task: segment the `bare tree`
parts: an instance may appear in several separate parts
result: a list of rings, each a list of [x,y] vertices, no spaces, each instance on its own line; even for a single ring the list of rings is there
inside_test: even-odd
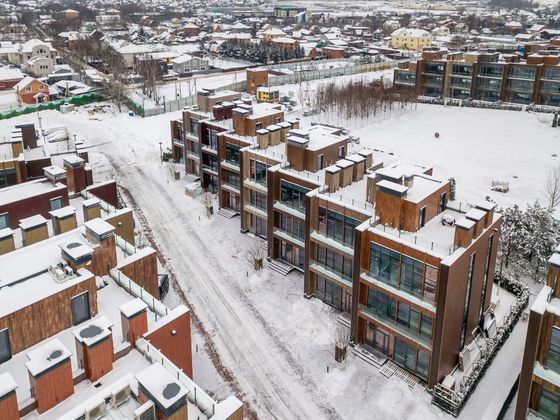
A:
[[[125,72],[125,65],[123,59],[119,54],[110,52],[107,49],[105,59],[110,73],[104,80],[104,84],[105,90],[110,99],[117,105],[119,112],[122,112],[122,106],[127,99],[127,89],[122,80],[122,78]]]
[[[560,165],[550,170],[546,184],[546,192],[548,201],[548,205],[550,209],[554,209],[560,205]]]
[[[201,195],[201,200],[205,208],[207,217],[210,217],[213,213],[214,198],[212,193],[211,193],[207,191]]]
[[[350,329],[341,325],[337,325],[335,331],[334,343],[335,345],[335,360],[340,363],[346,358],[347,353],[347,349],[350,339]]]
[[[248,248],[246,257],[248,262],[252,264],[254,269],[257,271],[263,268],[263,262],[266,255],[266,251],[261,245],[260,241],[256,238],[254,238],[253,242],[249,248]]]
[[[142,90],[145,95],[153,99],[156,103],[159,103],[158,87],[159,73],[159,62],[148,55],[144,59],[140,61],[137,67],[138,72],[142,77],[143,82],[142,85]]]

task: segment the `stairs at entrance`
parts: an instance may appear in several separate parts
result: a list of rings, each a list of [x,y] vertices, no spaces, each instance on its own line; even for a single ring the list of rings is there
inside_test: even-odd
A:
[[[278,260],[270,260],[268,263],[268,267],[272,270],[277,272],[283,275],[284,276],[288,275],[294,268],[294,267],[282,261],[277,259]]]
[[[228,208],[221,208],[218,210],[218,214],[229,219],[231,219],[236,216],[240,213],[236,211]]]

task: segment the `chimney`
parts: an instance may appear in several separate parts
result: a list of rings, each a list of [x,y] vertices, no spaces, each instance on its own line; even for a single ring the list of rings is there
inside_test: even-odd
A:
[[[260,129],[256,131],[257,143],[259,149],[265,149],[268,147],[269,143],[269,134],[268,130],[264,129]]]
[[[373,151],[365,149],[361,150],[363,151],[358,152],[359,155],[365,158],[365,170],[366,170],[370,169],[373,165]]]
[[[64,165],[66,172],[68,189],[74,193],[78,193],[85,189],[88,185],[85,167],[85,160],[75,155],[68,155],[63,158]]]
[[[280,126],[276,125],[271,125],[266,128],[269,132],[269,143],[272,147],[273,146],[280,144],[282,141],[281,137],[282,135]]]
[[[74,393],[74,387],[71,362],[71,354],[59,339],[55,338],[37,347],[26,354],[29,361],[25,364],[28,372],[30,384],[35,401],[35,406],[39,414],[41,414],[63,401]]]
[[[76,239],[77,240],[68,241],[60,244],[62,258],[70,267],[75,272],[82,268],[90,266],[93,258],[94,252],[93,248],[81,241]]]
[[[58,166],[54,165],[43,168],[44,175],[50,183],[54,185],[59,182],[66,184],[66,171]]]
[[[28,246],[46,239],[49,237],[47,222],[49,221],[40,215],[36,215],[31,217],[20,220],[19,227],[21,228],[23,243],[24,246]]]
[[[148,330],[147,311],[147,304],[139,298],[133,300],[128,302],[120,307],[122,332],[123,340],[129,341],[133,348],[137,339],[142,337]]]
[[[138,391],[140,403],[144,403],[150,400],[155,403],[156,411],[156,418],[161,420],[184,419],[188,419],[187,406],[187,395],[188,391],[186,387],[160,363],[155,363],[135,376],[138,383]]]
[[[96,198],[91,198],[82,202],[83,216],[84,223],[85,222],[101,217],[101,209],[100,200]]]
[[[17,384],[9,372],[0,373],[0,384],[2,384],[0,391],[0,413],[3,419],[10,420],[18,420],[20,419],[18,403],[16,395]]]
[[[367,196],[366,201],[373,205],[375,204],[375,200],[376,188],[377,179],[375,174],[369,174],[367,177]]]
[[[113,370],[114,354],[113,341],[111,328],[112,324],[105,316],[101,316],[94,321],[73,331],[79,368],[84,370],[86,378],[91,382],[95,382],[108,373]]]
[[[473,239],[477,239],[484,229],[484,220],[488,212],[478,209],[474,208],[470,210],[465,214],[466,218],[475,222],[473,233]]]
[[[289,133],[292,128],[291,124],[289,122],[283,121],[276,124],[276,125],[280,127],[281,135],[281,142],[286,142],[287,139],[289,135]]]
[[[341,159],[334,164],[341,169],[340,174],[340,187],[343,188],[351,184],[353,180],[354,176],[354,172],[353,165],[354,167],[354,162],[345,159]]]
[[[72,206],[67,206],[56,210],[50,211],[51,219],[52,222],[54,235],[58,235],[69,231],[77,228],[76,209]]]
[[[477,223],[467,218],[463,218],[455,223],[454,248],[461,248],[459,247],[467,248],[471,244],[473,239],[474,229]]]
[[[325,169],[325,183],[328,188],[330,193],[334,193],[339,189],[340,185],[340,181],[341,175],[340,176],[341,168],[335,165],[331,165]]]
[[[495,203],[487,201],[482,201],[475,205],[475,208],[482,211],[486,212],[483,222],[484,229],[486,229],[490,226],[493,221],[493,218],[496,205]]]
[[[83,223],[86,229],[85,236],[91,243],[100,245],[95,249],[93,261],[93,270],[94,274],[100,276],[107,275],[111,269],[117,265],[116,248],[116,242],[114,233],[115,229],[112,225],[101,219],[99,218]]]
[[[345,159],[350,161],[354,163],[353,168],[353,182],[356,182],[362,179],[365,173],[366,165],[366,159],[358,154],[354,154],[346,157]]]
[[[288,120],[288,122],[291,124],[291,128],[294,129],[299,129],[300,127],[300,123],[299,119],[296,118]]]
[[[0,229],[0,255],[6,254],[15,250],[14,232],[11,228],[7,227],[8,228]]]
[[[23,124],[15,126],[17,130],[20,130],[24,148],[27,149],[32,149],[37,148],[37,134],[33,123],[29,124]]]

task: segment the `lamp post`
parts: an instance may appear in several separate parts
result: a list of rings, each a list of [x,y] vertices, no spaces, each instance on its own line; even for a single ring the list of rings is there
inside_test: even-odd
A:
[[[160,140],[159,144],[160,150],[160,166],[162,166],[163,162],[163,156],[162,143]]]

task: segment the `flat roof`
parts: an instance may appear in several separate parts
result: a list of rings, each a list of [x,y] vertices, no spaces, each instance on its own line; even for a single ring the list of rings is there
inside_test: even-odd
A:
[[[67,186],[61,183],[53,184],[45,178],[39,178],[41,179],[26,182],[12,186],[0,189],[0,206],[1,206],[15,202],[22,201],[37,196],[55,191],[67,190]]]
[[[62,343],[59,339],[55,338],[44,342],[38,347],[28,352],[26,357],[30,360],[26,364],[27,369],[31,375],[36,376],[42,373],[60,363],[70,358],[71,353]]]
[[[165,408],[168,408],[177,402],[182,399],[186,400],[188,392],[187,388],[180,382],[164,367],[160,363],[155,363],[135,376],[137,380],[150,394],[154,398]]]
[[[47,224],[48,220],[41,215],[36,215],[26,218],[20,220],[19,227],[22,229],[26,230],[38,227]]]

